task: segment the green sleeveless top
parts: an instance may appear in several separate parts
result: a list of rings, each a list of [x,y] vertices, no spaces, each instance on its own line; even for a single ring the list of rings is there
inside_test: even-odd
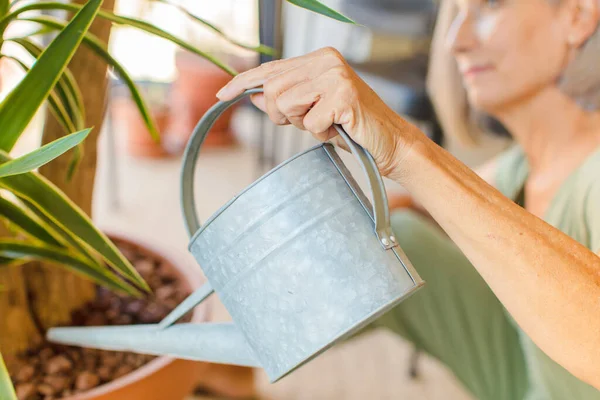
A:
[[[600,148],[586,159],[568,178],[559,189],[542,219],[595,252],[600,251]],[[600,392],[589,385],[576,378],[562,367],[553,361],[533,343],[525,333],[521,332],[520,338],[528,368],[530,387],[526,400],[577,400],[600,399]],[[517,201],[528,175],[528,164],[521,146],[515,146],[500,156],[496,178],[496,187],[507,197]]]

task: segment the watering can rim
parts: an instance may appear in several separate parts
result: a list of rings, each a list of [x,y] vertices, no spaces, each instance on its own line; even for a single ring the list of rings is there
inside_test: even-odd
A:
[[[243,195],[277,171],[299,158],[313,151],[321,148],[328,147],[333,149],[334,147],[331,143],[325,142],[313,146],[299,153],[284,161],[267,172],[259,178],[239,192],[211,215],[190,238],[189,241],[188,249],[190,249],[195,240],[199,237],[208,226],[232,205]]]

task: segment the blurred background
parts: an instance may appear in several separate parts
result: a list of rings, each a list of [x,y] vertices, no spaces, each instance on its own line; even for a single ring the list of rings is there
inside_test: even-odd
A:
[[[231,78],[201,58],[181,50],[171,43],[136,30],[114,25],[109,42],[112,55],[128,70],[144,93],[163,136],[161,145],[152,141],[128,92],[116,75],[111,74],[105,120],[99,140],[97,180],[94,195],[93,219],[105,231],[128,236],[178,255],[194,268],[198,268],[187,252],[187,241],[179,206],[179,179],[181,152],[196,122],[215,101],[215,92]],[[470,147],[448,139],[435,114],[426,90],[430,46],[438,7],[434,0],[327,0],[323,3],[358,21],[362,26],[343,24],[277,0],[227,0],[211,1],[181,0],[176,2],[194,14],[201,16],[241,42],[256,45],[261,43],[275,47],[284,58],[301,55],[325,46],[333,46],[341,52],[360,74],[395,111],[419,125],[427,135],[473,168],[511,144],[508,138],[491,133],[485,134],[479,145]],[[469,398],[444,369],[426,357],[420,357],[414,371],[413,349],[400,339],[385,332],[375,332],[356,341],[339,346],[275,385],[268,385],[266,377],[260,377],[260,384],[266,398],[281,399],[465,399]],[[243,102],[223,118],[210,134],[199,158],[196,184],[199,216],[205,220],[228,200],[271,168],[315,143],[309,134],[297,132],[294,127],[276,127],[249,103]],[[272,59],[230,44],[210,31],[195,24],[176,8],[143,0],[117,0],[116,12],[146,20],[220,58],[242,71]],[[46,110],[42,110],[14,150],[16,156],[38,147]],[[7,94],[23,75],[15,65],[2,63],[2,95]],[[211,300],[211,319],[219,321],[228,319],[227,313],[214,296]],[[343,158],[359,182],[365,184],[361,172],[350,155],[342,154]],[[388,193],[402,193],[402,188],[387,180]],[[11,25],[15,34],[26,27]],[[14,52],[23,57],[29,56],[15,48]],[[13,51],[6,42],[5,52]]]

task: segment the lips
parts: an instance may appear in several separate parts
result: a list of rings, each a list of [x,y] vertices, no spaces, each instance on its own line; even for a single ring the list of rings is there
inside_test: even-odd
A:
[[[475,66],[471,66],[464,68],[461,69],[461,73],[466,77],[473,77],[485,72],[492,70],[492,66],[490,65],[477,65]]]

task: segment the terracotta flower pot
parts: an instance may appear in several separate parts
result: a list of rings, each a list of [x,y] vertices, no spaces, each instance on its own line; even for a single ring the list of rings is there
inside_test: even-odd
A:
[[[174,359],[162,356],[158,357],[131,373],[106,384],[97,387],[84,393],[65,398],[64,400],[182,400],[192,393],[198,381],[199,376],[206,364],[185,360]],[[122,234],[108,234],[112,239],[129,244],[165,262],[181,277],[188,283],[190,291],[197,288],[203,283],[203,278],[199,268],[188,261],[148,243],[142,243],[138,240],[129,238]],[[209,306],[202,304],[193,311],[192,321],[197,323],[206,322],[209,318]]]
[[[182,152],[195,126],[200,119],[217,101],[216,93],[233,77],[210,62],[198,56],[188,52],[178,52],[176,56],[176,67],[178,75],[171,88],[169,99],[170,118],[164,141],[164,146],[169,153],[178,154]],[[236,142],[230,127],[230,123],[234,108],[229,108],[215,123],[204,143],[203,147],[220,147],[231,146]]]
[[[129,97],[115,98],[111,105],[111,109],[115,124],[115,129],[119,132],[126,134],[126,146],[128,154],[138,157],[153,157],[151,158],[163,157],[167,155],[161,144],[153,139],[150,134],[135,103]],[[151,111],[159,132],[164,132],[168,122],[169,114],[166,107],[154,107]]]
[[[121,82],[114,82],[111,89],[110,110],[112,125],[111,129],[117,130],[117,137],[125,137],[126,150],[131,155],[137,157],[164,157],[168,155],[162,145],[162,138],[168,124],[170,116],[168,102],[168,95],[171,83],[148,80],[141,80],[136,82],[136,86],[149,109],[158,131],[161,136],[161,142],[154,140],[150,134],[136,104],[132,99],[129,89]]]

